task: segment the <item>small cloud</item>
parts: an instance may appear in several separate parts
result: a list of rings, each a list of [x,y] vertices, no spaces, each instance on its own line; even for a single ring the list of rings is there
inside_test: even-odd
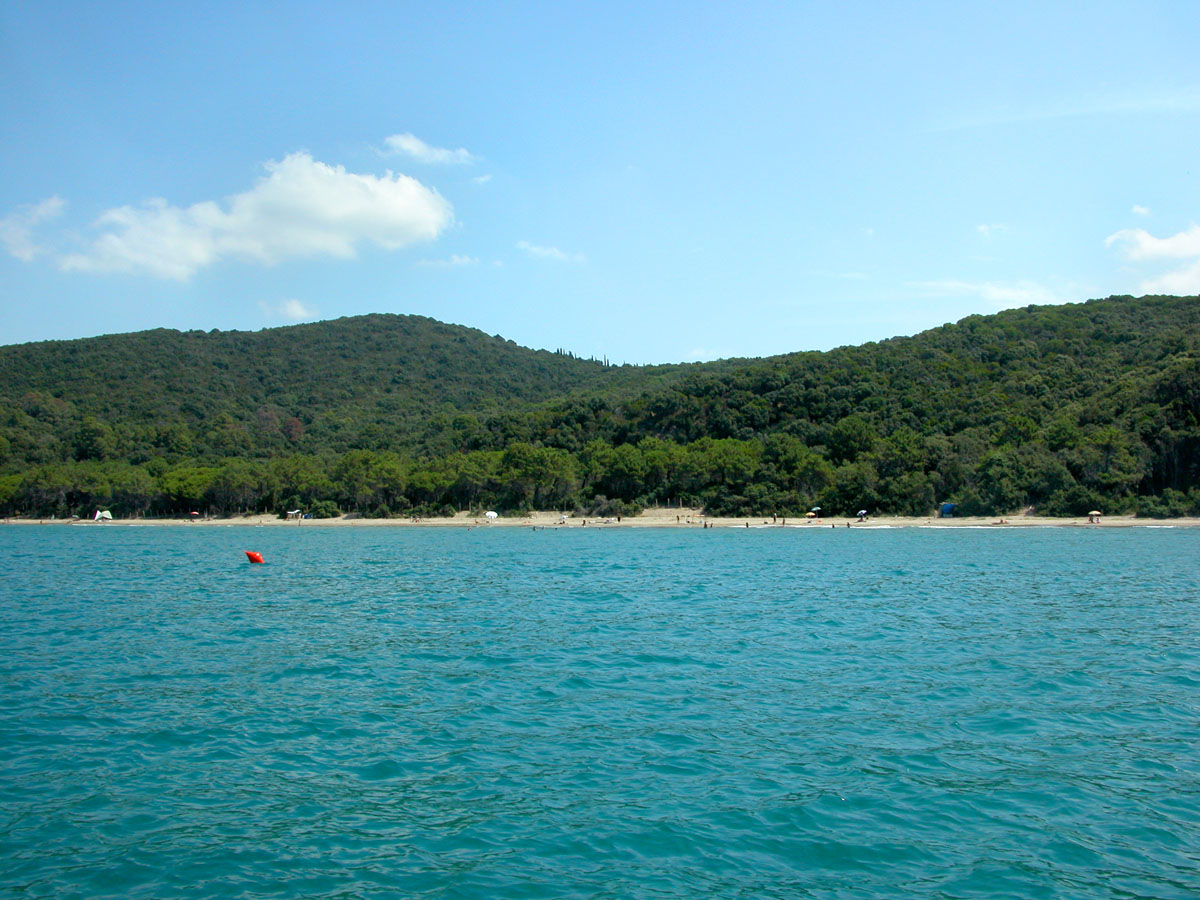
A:
[[[1014,283],[992,282],[970,282],[954,280],[942,280],[938,281],[913,282],[909,285],[924,291],[943,296],[958,295],[968,295],[980,298],[998,310],[1029,305],[1044,305],[1060,303],[1061,299],[1050,289],[1029,281],[1021,281]]]
[[[224,204],[209,200],[183,208],[155,198],[139,208],[124,206],[106,211],[94,224],[101,233],[85,251],[64,257],[59,264],[65,270],[136,273],[187,281],[198,270],[229,257],[269,265],[294,257],[330,256],[345,259],[355,257],[357,244],[368,241],[389,250],[436,238],[453,220],[452,206],[439,194],[409,176],[357,174],[315,160],[303,151],[265,165],[267,174],[251,189],[228,198]]]
[[[480,185],[486,184],[492,180],[492,174],[486,174],[477,176],[472,179],[473,182]]]
[[[66,204],[64,200],[56,195],[35,204],[22,206],[0,220],[0,244],[14,257],[27,262],[32,260],[43,250],[34,242],[33,235],[34,229],[39,225],[60,215]]]
[[[1002,224],[981,224],[976,226],[976,230],[985,240],[989,239],[996,233],[1002,232],[1007,230],[1007,226]]]
[[[1151,213],[1150,209],[1144,206],[1138,205],[1134,205],[1131,210],[1135,214],[1141,216],[1149,216]]]
[[[314,308],[306,305],[300,300],[292,298],[275,303],[270,303],[260,300],[259,307],[265,314],[274,318],[279,318],[294,322],[298,322],[315,319],[318,315],[318,311]]]
[[[538,246],[526,241],[520,241],[515,246],[533,258],[550,259],[565,262],[585,262],[584,254],[576,253],[567,253],[556,247],[550,246]]]
[[[410,133],[392,135],[385,139],[385,144],[390,152],[406,155],[420,163],[430,165],[467,165],[476,162],[476,157],[463,148],[453,150],[431,146]]]
[[[472,257],[465,255],[455,254],[447,259],[427,259],[421,260],[416,264],[420,266],[440,268],[478,265],[480,262],[479,258]]]
[[[1165,238],[1155,237],[1143,229],[1124,229],[1109,236],[1105,242],[1106,246],[1116,246],[1126,259],[1134,262],[1170,260],[1187,260],[1185,264],[1158,275],[1144,279],[1139,286],[1143,293],[1158,294],[1176,294],[1183,295],[1200,293],[1200,226],[1194,224],[1186,230]]]

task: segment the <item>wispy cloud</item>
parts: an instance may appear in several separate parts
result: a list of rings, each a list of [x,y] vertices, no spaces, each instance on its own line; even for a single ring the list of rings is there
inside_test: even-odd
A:
[[[425,259],[418,261],[417,265],[428,267],[451,267],[472,266],[480,264],[480,259],[466,255],[455,254],[446,259]]]
[[[1105,242],[1106,246],[1115,247],[1130,262],[1178,261],[1183,260],[1184,264],[1144,279],[1140,284],[1140,290],[1145,293],[1186,294],[1200,294],[1200,225],[1193,224],[1187,229],[1165,238],[1155,237],[1143,229],[1124,229],[1109,236]]]
[[[816,271],[812,273],[814,277],[853,281],[862,281],[869,280],[870,276],[866,273],[857,271]]]
[[[928,294],[939,296],[972,296],[983,300],[997,310],[1029,305],[1043,305],[1061,303],[1061,298],[1051,289],[1030,281],[1020,281],[1011,283],[999,282],[972,282],[956,280],[935,280],[933,281],[911,282],[909,286]]]
[[[64,200],[56,195],[38,203],[24,206],[0,219],[0,244],[13,256],[24,261],[32,261],[43,249],[34,241],[33,233],[37,226],[60,215],[66,204]]]
[[[945,120],[932,126],[931,130],[936,132],[1028,123],[1068,118],[1200,111],[1200,86],[1191,86],[1173,91],[1123,91],[1054,98],[1032,103],[972,112],[966,115]]]
[[[990,240],[993,235],[1008,230],[1006,225],[1002,224],[980,224],[976,226],[976,231],[986,240]]]
[[[1141,205],[1134,205],[1130,210],[1135,214],[1141,216],[1148,216],[1152,213],[1150,209]]]
[[[732,358],[734,354],[727,350],[714,349],[710,347],[699,346],[691,349],[684,357],[684,361],[707,361]]]
[[[476,162],[477,158],[465,149],[450,149],[431,146],[411,133],[405,133],[391,136],[385,139],[385,145],[390,152],[405,155],[420,163],[428,165],[466,165]]]
[[[585,262],[585,256],[580,253],[569,253],[553,246],[539,246],[523,240],[516,244],[517,248],[534,258],[548,259],[565,262]]]
[[[492,180],[493,176],[489,173],[472,178],[473,182],[480,185],[486,184]]]
[[[94,225],[101,232],[85,251],[62,258],[62,269],[95,272],[126,272],[184,281],[203,268],[229,257],[271,265],[289,258],[323,256],[354,258],[358,243],[369,242],[390,250],[434,239],[454,220],[452,206],[436,192],[409,176],[357,174],[312,159],[302,151],[266,164],[267,175],[248,191],[228,198],[224,204],[209,200],[184,208],[156,198],[139,207],[124,206],[104,212]]]
[[[1141,290],[1148,294],[1189,295],[1200,294],[1200,258],[1189,264],[1163,274],[1157,277],[1146,279],[1141,284]]]
[[[276,303],[272,303],[265,301],[260,301],[259,306],[264,313],[269,316],[295,322],[310,320],[317,318],[318,312],[315,308],[307,305],[301,301],[293,298],[280,301]]]

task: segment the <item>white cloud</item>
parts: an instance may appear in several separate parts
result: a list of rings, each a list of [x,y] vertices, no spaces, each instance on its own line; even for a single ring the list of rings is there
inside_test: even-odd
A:
[[[1190,264],[1157,277],[1144,280],[1141,284],[1141,290],[1148,294],[1193,295],[1200,294],[1200,260],[1196,260]]]
[[[1193,224],[1189,229],[1167,238],[1156,238],[1143,229],[1124,229],[1109,236],[1105,242],[1106,246],[1117,245],[1128,259],[1135,260],[1200,257],[1200,226]]]
[[[515,246],[533,258],[550,259],[565,262],[581,262],[585,261],[584,255],[579,253],[568,253],[556,247],[535,245],[527,241],[520,241]]]
[[[1134,214],[1141,216],[1147,216],[1151,214],[1150,209],[1144,206],[1135,204],[1131,210]]]
[[[43,250],[33,240],[33,232],[35,227],[60,215],[66,204],[64,200],[56,195],[36,204],[23,206],[0,220],[0,242],[11,255],[23,261],[30,261]]]
[[[453,150],[431,146],[410,133],[392,135],[384,140],[389,151],[406,155],[420,163],[431,165],[463,165],[475,163],[476,157],[463,148]]]
[[[477,258],[459,254],[453,254],[447,259],[428,259],[420,260],[417,264],[421,266],[430,267],[454,267],[478,265],[480,260]]]
[[[491,173],[478,176],[471,179],[477,184],[483,185],[491,181],[493,177]]]
[[[1189,260],[1186,264],[1156,276],[1144,279],[1139,286],[1143,293],[1182,294],[1200,294],[1200,226],[1194,224],[1186,230],[1165,238],[1158,238],[1141,229],[1124,229],[1109,236],[1105,242],[1106,246],[1116,246],[1127,259],[1134,262],[1162,260]]]
[[[314,319],[318,316],[318,311],[313,307],[307,305],[297,299],[292,298],[275,303],[260,301],[259,306],[264,313],[270,316],[296,322]]]
[[[1029,281],[1019,281],[1014,283],[992,282],[970,282],[954,280],[942,280],[938,281],[912,282],[910,286],[941,296],[954,295],[968,295],[978,297],[991,305],[997,310],[1029,305],[1043,305],[1061,303],[1061,299],[1050,289]]]
[[[977,232],[985,239],[990,239],[996,233],[1002,232],[1007,230],[1007,226],[1002,224],[981,224],[976,226]]]
[[[224,206],[209,200],[182,209],[155,198],[139,208],[124,206],[104,212],[95,224],[102,232],[84,252],[66,256],[61,263],[63,270],[136,273],[185,280],[202,268],[229,257],[271,265],[292,257],[329,256],[352,259],[360,242],[371,242],[390,250],[436,238],[453,220],[452,206],[436,192],[409,176],[357,174],[316,161],[302,151],[266,164],[267,175],[248,191],[228,198]]]

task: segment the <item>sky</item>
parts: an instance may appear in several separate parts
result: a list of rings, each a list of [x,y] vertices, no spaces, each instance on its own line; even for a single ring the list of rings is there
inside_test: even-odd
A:
[[[6,0],[0,7],[0,345],[159,328],[248,330],[378,312],[421,315],[498,334],[524,346],[637,364],[761,356],[880,340],[1011,307],[1080,301],[1117,294],[1200,294],[1200,2],[963,2],[521,3],[145,3]]]

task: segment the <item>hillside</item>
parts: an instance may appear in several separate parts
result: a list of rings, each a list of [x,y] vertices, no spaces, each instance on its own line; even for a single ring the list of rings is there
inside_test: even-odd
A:
[[[836,350],[684,366],[622,367],[524,348],[474,330],[415,317],[375,315],[252,333],[153,332],[0,348],[0,501],[8,511],[72,512],[103,504],[125,512],[167,512],[202,506],[219,511],[303,505],[381,515],[472,507],[622,509],[683,499],[725,514],[801,513],[814,505],[844,513],[857,508],[922,515],[944,500],[981,515],[1035,507],[1050,514],[1084,513],[1090,507],[1162,515],[1200,512],[1200,298],[1116,297],[1076,305],[1026,308],[967,319],[910,337]]]
[[[206,459],[391,446],[411,448],[435,416],[481,416],[520,409],[583,391],[618,391],[633,380],[640,386],[685,370],[686,366],[614,367],[557,353],[528,350],[502,338],[416,316],[370,315],[252,332],[180,332],[166,329],[69,341],[53,341],[0,348],[0,407],[5,415],[3,430],[13,457],[25,464],[79,456],[74,435],[86,419],[114,431],[114,456],[137,457],[172,449]]]

